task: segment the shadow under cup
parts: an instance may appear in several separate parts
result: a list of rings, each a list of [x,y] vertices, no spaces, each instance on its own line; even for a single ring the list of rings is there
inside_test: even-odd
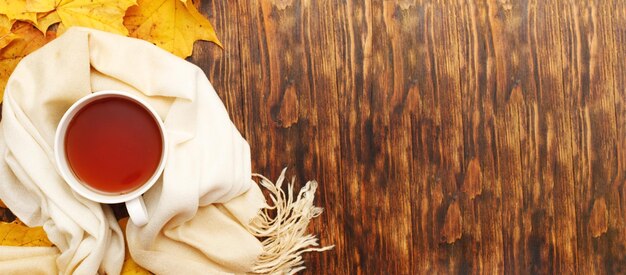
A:
[[[129,214],[134,224],[139,225],[147,224],[147,213],[141,197],[158,179],[164,168],[167,150],[165,133],[163,123],[154,109],[139,97],[119,91],[101,91],[86,96],[80,99],[67,110],[58,126],[55,138],[55,155],[60,173],[71,188],[85,198],[102,203],[115,203],[126,202]]]

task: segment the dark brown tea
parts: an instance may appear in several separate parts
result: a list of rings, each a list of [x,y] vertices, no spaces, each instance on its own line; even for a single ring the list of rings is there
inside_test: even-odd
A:
[[[97,191],[116,194],[129,192],[139,187],[148,181],[158,168],[162,153],[163,140],[158,123],[148,110],[132,100],[120,97],[110,97],[96,100],[84,106],[72,119],[68,126],[65,136],[65,150],[70,168],[78,179],[88,186]]]

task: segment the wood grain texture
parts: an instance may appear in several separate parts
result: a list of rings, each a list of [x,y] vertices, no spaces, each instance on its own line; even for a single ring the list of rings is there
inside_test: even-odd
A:
[[[238,97],[243,100],[227,107],[235,113],[243,112],[242,122],[236,123],[253,148],[254,170],[275,178],[285,164],[301,182],[314,178],[322,182],[318,202],[327,212],[310,226],[324,244],[338,245],[333,251],[306,256],[310,273],[350,274],[493,273],[580,273],[601,274],[626,272],[625,192],[624,173],[626,65],[622,61],[626,52],[626,4],[620,1],[378,1],[374,0],[314,1],[213,1],[205,3],[203,11],[212,18],[218,31],[228,36],[225,52],[214,51],[199,65],[207,71],[222,98]],[[238,91],[228,87],[232,75],[240,75]],[[227,58],[240,65],[214,65]],[[238,56],[227,55],[232,47]],[[237,20],[230,18],[235,9]]]
[[[203,68],[224,102],[236,126],[251,145],[254,171],[275,179],[283,167],[302,184],[311,178],[321,182],[315,202],[326,212],[311,223],[310,231],[320,236],[322,245],[336,244],[335,250],[305,255],[308,274],[496,274],[626,274],[626,2],[618,0],[575,1],[505,0],[398,0],[394,1],[372,0],[204,0],[200,10],[212,21],[224,46],[223,50],[203,41],[196,44],[191,61]]]

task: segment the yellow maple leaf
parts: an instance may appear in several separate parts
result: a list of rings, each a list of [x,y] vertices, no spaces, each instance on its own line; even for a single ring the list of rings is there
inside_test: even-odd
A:
[[[26,0],[25,9],[30,12],[37,12],[37,21],[35,25],[38,29],[44,33],[47,31],[50,26],[56,23],[61,22],[61,19],[55,9],[60,4],[61,0]]]
[[[0,34],[6,33],[10,32],[11,29],[13,24],[12,20],[8,19],[9,18],[5,15],[1,15],[0,13]]]
[[[28,21],[36,23],[37,17],[35,12],[28,12],[26,9],[26,0],[0,0],[0,13],[5,15],[11,20],[19,20]]]
[[[136,0],[18,0],[26,2],[23,8],[29,11],[42,12],[48,13],[40,18],[43,22],[33,21],[41,31],[45,30],[54,23],[61,22],[63,30],[73,26],[82,26],[124,35],[129,34],[123,23],[123,18],[128,7],[132,6],[136,4]],[[8,0],[0,0],[1,1],[10,1]]]
[[[8,17],[4,15],[0,15],[0,49],[4,48],[5,47],[14,40],[18,37],[18,36],[11,32],[11,30],[13,23],[12,21],[8,19]]]
[[[126,10],[131,6],[135,5],[135,0],[119,0],[115,1],[109,0],[64,0],[57,6],[56,10],[64,27],[68,28],[74,26],[82,26],[120,34],[127,36],[128,32],[123,23],[123,18]]]
[[[143,275],[152,274],[152,273],[140,266],[131,258],[130,253],[128,249],[128,245],[126,242],[126,238],[124,238],[125,242],[125,258],[122,269],[121,274],[124,275]],[[124,236],[126,235],[126,228],[128,221],[128,217],[119,220],[118,222],[123,232]]]
[[[25,7],[27,11],[40,13],[43,12],[48,12],[54,10],[58,5],[61,1],[62,0],[26,0],[26,4]]]
[[[137,5],[129,8],[124,19],[124,25],[128,28],[130,36],[146,40],[151,42],[164,49],[184,58],[192,54],[193,44],[196,40],[204,40],[213,42],[222,47],[211,24],[203,15],[199,13],[194,5],[184,3],[179,0],[139,0]]]
[[[37,18],[38,18],[37,22],[35,25],[42,33],[46,33],[49,27],[52,25],[61,21],[61,19],[56,11],[50,11],[43,13],[39,13]]]
[[[19,37],[13,41],[7,46],[0,50],[0,103],[2,98],[6,84],[10,75],[23,57],[44,45],[56,37],[55,32],[48,32],[46,36],[30,24],[18,21],[14,24],[12,32]]]
[[[9,246],[39,246],[52,247],[53,245],[49,240],[46,233],[41,226],[35,227],[30,228],[18,221],[9,223],[4,222],[0,222],[0,245]]]

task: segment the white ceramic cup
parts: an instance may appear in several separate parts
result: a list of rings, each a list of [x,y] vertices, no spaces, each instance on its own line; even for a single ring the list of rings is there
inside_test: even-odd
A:
[[[155,110],[146,102],[140,98],[131,94],[118,91],[107,90],[93,93],[86,96],[75,102],[64,114],[56,130],[54,145],[54,151],[58,170],[64,179],[73,190],[80,195],[90,200],[101,203],[110,204],[125,202],[131,221],[138,226],[144,226],[148,221],[148,214],[143,200],[142,195],[154,185],[163,171],[167,157],[167,143],[165,129],[163,123]],[[127,193],[117,194],[110,194],[102,192],[98,192],[85,186],[81,181],[72,171],[67,159],[65,148],[65,136],[69,124],[77,113],[85,106],[91,102],[109,97],[122,97],[133,101],[144,107],[153,116],[159,127],[162,139],[162,152],[160,161],[157,168],[152,176],[141,186]]]

